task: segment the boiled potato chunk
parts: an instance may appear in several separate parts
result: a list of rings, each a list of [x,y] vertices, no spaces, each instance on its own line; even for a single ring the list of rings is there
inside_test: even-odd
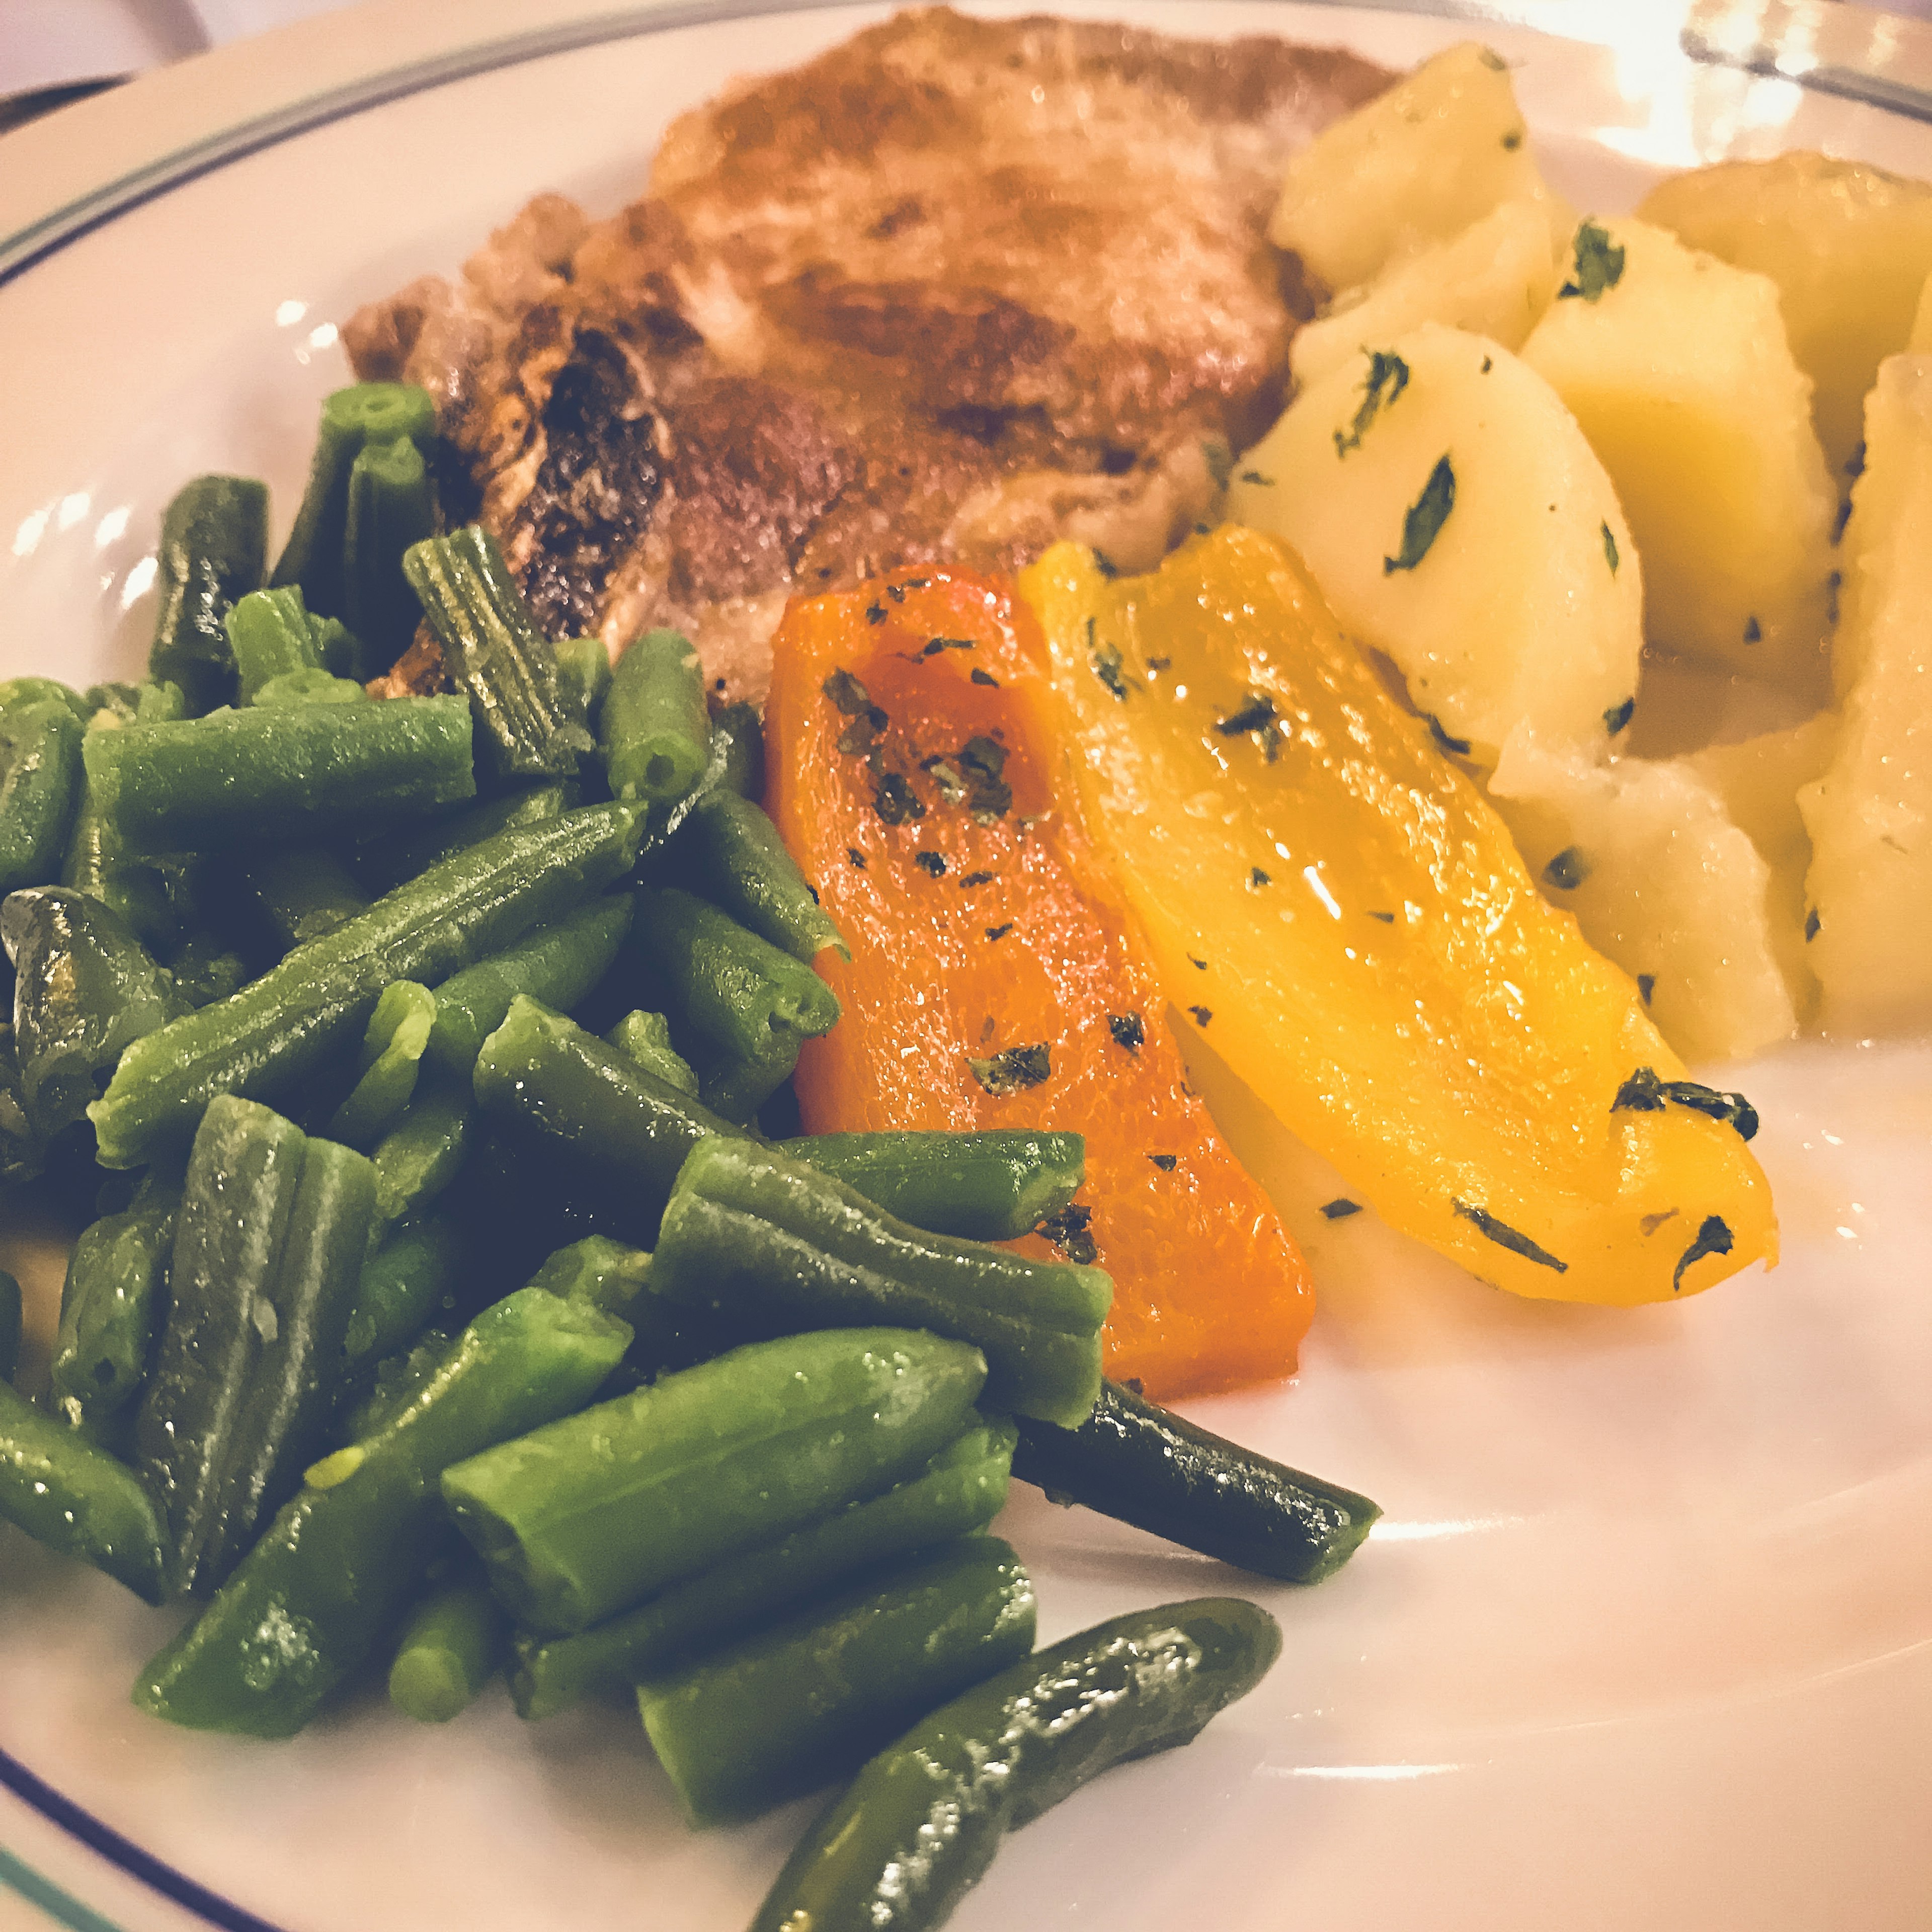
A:
[[[1512,350],[1520,347],[1548,306],[1558,285],[1547,208],[1535,201],[1517,200],[1502,204],[1451,239],[1388,265],[1374,281],[1341,298],[1325,315],[1298,331],[1291,350],[1292,370],[1299,383],[1310,383],[1368,345],[1390,340],[1425,322],[1433,321],[1489,338]]]
[[[1844,694],[1839,737],[1822,777],[1798,795],[1814,850],[1807,885],[1814,920],[1808,952],[1822,988],[1821,1021],[1828,1030],[1856,1034],[1920,1029],[1932,1023],[1932,355],[1901,355],[1882,364],[1865,413],[1866,460],[1844,542],[1844,597],[1839,638],[1856,668]]]
[[[1576,748],[1592,763],[1628,718],[1641,656],[1642,578],[1636,550],[1605,470],[1550,386],[1495,341],[1430,323],[1350,359],[1303,392],[1264,440],[1238,461],[1228,512],[1234,520],[1283,538],[1300,553],[1344,626],[1399,666],[1415,706],[1479,762],[1490,763],[1509,732],[1525,720],[1545,744]]]
[[[1546,898],[1575,915],[1586,939],[1636,979],[1654,1021],[1676,1050],[1690,1061],[1741,1058],[1792,1034],[1797,1019],[1772,933],[1772,869],[1744,832],[1731,821],[1718,791],[1684,761],[1623,760],[1596,766],[1540,748],[1526,734],[1505,746],[1488,790]]]
[[[1845,478],[1862,434],[1862,405],[1882,358],[1905,349],[1922,286],[1932,271],[1932,186],[1814,152],[1795,152],[1762,161],[1731,161],[1676,176],[1655,188],[1637,210],[1640,218],[1671,231],[1688,245],[1771,278],[1777,286],[1795,360],[1814,382],[1816,425],[1834,477]]]
[[[1794,362],[1781,326],[1778,288],[1769,279],[1688,248],[1666,232],[1630,220],[1580,226],[1570,277],[1522,348],[1522,357],[1562,398],[1608,471],[1642,556],[1647,634],[1654,644],[1798,688],[1822,686],[1836,499],[1810,418],[1810,384]]]
[[[1291,160],[1268,233],[1276,246],[1295,252],[1311,276],[1337,292],[1368,283],[1388,260],[1454,237],[1502,202],[1518,200],[1556,205],[1528,151],[1526,130],[1504,61],[1487,48],[1468,42],[1435,56],[1386,92],[1325,129]]]

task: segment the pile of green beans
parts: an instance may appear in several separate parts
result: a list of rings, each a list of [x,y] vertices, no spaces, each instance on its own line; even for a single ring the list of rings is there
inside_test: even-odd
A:
[[[612,665],[600,640],[545,638],[488,532],[440,529],[433,406],[420,391],[375,383],[330,397],[295,530],[266,586],[266,492],[247,478],[197,478],[164,515],[148,677],[79,692],[46,678],[0,681],[0,934],[11,970],[11,1024],[0,1024],[0,1178],[94,1204],[70,1255],[51,1359],[21,1368],[21,1294],[0,1274],[0,1516],[154,1602],[200,1600],[134,1686],[141,1708],[184,1726],[285,1738],[373,1663],[400,1712],[446,1723],[500,1676],[532,1720],[596,1697],[628,1699],[694,1822],[740,1817],[856,1773],[856,1782],[782,1874],[759,1924],[937,1925],[1010,1829],[1119,1759],[1184,1741],[1268,1667],[1280,1634],[1254,1606],[1216,1599],[1136,1614],[1034,1655],[1034,1586],[994,1524],[1014,1474],[1268,1576],[1312,1581],[1345,1562],[1375,1519],[1374,1504],[1212,1437],[1101,1378],[1107,1276],[1000,1247],[1067,1206],[1084,1179],[1080,1136],[1029,1130],[765,1136],[760,1112],[840,1009],[814,962],[848,948],[763,811],[757,714],[710,706],[689,640],[652,632]],[[457,693],[377,701],[363,689],[428,625]],[[942,1810],[958,1826],[884,1919],[882,1900]]]

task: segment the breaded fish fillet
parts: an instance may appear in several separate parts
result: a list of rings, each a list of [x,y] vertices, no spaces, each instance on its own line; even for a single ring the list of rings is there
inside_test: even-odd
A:
[[[1285,158],[1321,127],[1379,91],[1392,76],[1351,55],[1256,38],[1219,44],[1042,17],[988,22],[938,8],[904,13],[790,72],[742,83],[668,130],[643,199],[600,224],[559,196],[540,196],[448,281],[430,277],[356,315],[344,334],[358,374],[420,382],[435,395],[483,520],[501,536],[542,622],[556,635],[597,631],[616,646],[654,623],[686,628],[722,690],[762,697],[770,635],[788,594],[844,585],[892,562],[944,560],[1010,570],[1064,534],[1098,544],[1126,567],[1148,566],[1214,506],[1226,449],[1254,438],[1279,405],[1299,292],[1263,235]],[[419,650],[404,675],[434,674]]]

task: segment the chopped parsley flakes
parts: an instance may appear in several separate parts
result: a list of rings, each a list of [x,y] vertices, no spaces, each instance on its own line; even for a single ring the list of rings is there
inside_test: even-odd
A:
[[[1089,1228],[1091,1216],[1090,1208],[1070,1202],[1067,1206],[1039,1222],[1033,1231],[1052,1242],[1068,1260],[1080,1264],[1091,1264],[1096,1258],[1097,1250]]]
[[[1173,1154],[1150,1154],[1147,1157],[1151,1163],[1162,1172],[1172,1172],[1178,1165],[1178,1156]]]
[[[1614,536],[1606,520],[1604,520],[1600,526],[1603,544],[1609,569],[1614,578],[1619,568],[1620,556]]]
[[[1592,304],[1620,281],[1625,266],[1626,252],[1622,246],[1612,244],[1607,230],[1593,220],[1586,219],[1579,226],[1574,242],[1574,268],[1572,278],[1564,284],[1558,291],[1558,299],[1579,298]]]
[[[1108,1022],[1114,1042],[1130,1052],[1137,1053],[1144,1041],[1145,1036],[1144,1023],[1141,1014],[1109,1014]]]
[[[1733,1247],[1733,1237],[1726,1222],[1719,1216],[1714,1215],[1706,1217],[1693,1241],[1678,1262],[1673,1274],[1673,1292],[1680,1291],[1682,1275],[1690,1265],[1708,1256],[1729,1254]]]
[[[1261,730],[1274,723],[1276,714],[1273,699],[1265,694],[1252,693],[1245,703],[1228,716],[1216,721],[1215,729],[1222,736],[1232,737]]]
[[[1591,868],[1576,846],[1568,846],[1555,854],[1542,868],[1541,877],[1544,884],[1556,890],[1566,892],[1576,890],[1590,875]]]
[[[1403,359],[1390,352],[1370,351],[1369,366],[1364,380],[1363,397],[1346,434],[1340,430],[1332,433],[1339,460],[1360,445],[1364,436],[1381,410],[1392,406],[1409,382],[1410,370]]]
[[[1319,1210],[1324,1218],[1330,1221],[1348,1218],[1361,1211],[1361,1204],[1346,1197],[1337,1197],[1321,1205]]]
[[[915,853],[914,862],[921,869],[935,879],[943,876],[946,871],[946,862],[943,855],[935,850],[922,849]]]
[[[866,713],[871,707],[871,700],[865,686],[850,672],[840,668],[827,676],[821,686],[822,694],[844,714],[854,716]]]
[[[1760,1123],[1755,1109],[1742,1094],[1720,1091],[1696,1082],[1683,1080],[1660,1081],[1650,1066],[1640,1066],[1622,1084],[1612,1100],[1611,1111],[1661,1112],[1669,1103],[1678,1105],[1732,1126],[1747,1142],[1754,1137]]]
[[[1508,1226],[1484,1208],[1453,1198],[1451,1208],[1457,1217],[1470,1221],[1486,1238],[1528,1260],[1560,1273],[1567,1272],[1568,1264],[1544,1250],[1528,1236]]]
[[[1607,734],[1615,736],[1629,724],[1634,712],[1635,699],[1634,694],[1602,713]]]
[[[872,808],[884,823],[894,826],[924,818],[927,807],[913,791],[903,775],[890,771],[881,775],[875,784]]]
[[[1383,568],[1385,576],[1398,570],[1413,571],[1425,557],[1454,508],[1456,485],[1450,458],[1446,453],[1438,460],[1417,501],[1405,513],[1402,543],[1396,556],[1384,556]]]
[[[1046,1042],[1008,1048],[986,1060],[968,1057],[968,1066],[982,1088],[990,1095],[1000,1097],[1045,1083],[1051,1076],[1050,1052]]]

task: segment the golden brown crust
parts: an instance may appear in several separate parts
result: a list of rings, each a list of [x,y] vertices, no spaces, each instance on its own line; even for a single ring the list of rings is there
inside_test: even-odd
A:
[[[1250,441],[1278,406],[1296,304],[1262,231],[1285,156],[1318,128],[1388,85],[1388,74],[1347,54],[1256,38],[1219,44],[1046,18],[988,22],[934,7],[903,13],[788,73],[744,82],[668,130],[644,200],[594,225],[558,196],[541,197],[481,250],[458,284],[422,281],[356,318],[345,333],[358,370],[425,382],[477,478],[482,506],[554,633],[594,627],[620,646],[642,622],[684,623],[732,689],[763,690],[759,626],[789,591],[839,586],[896,561],[944,560],[1010,569],[1065,528],[1154,555],[1212,506],[1216,487],[1201,446]]]

